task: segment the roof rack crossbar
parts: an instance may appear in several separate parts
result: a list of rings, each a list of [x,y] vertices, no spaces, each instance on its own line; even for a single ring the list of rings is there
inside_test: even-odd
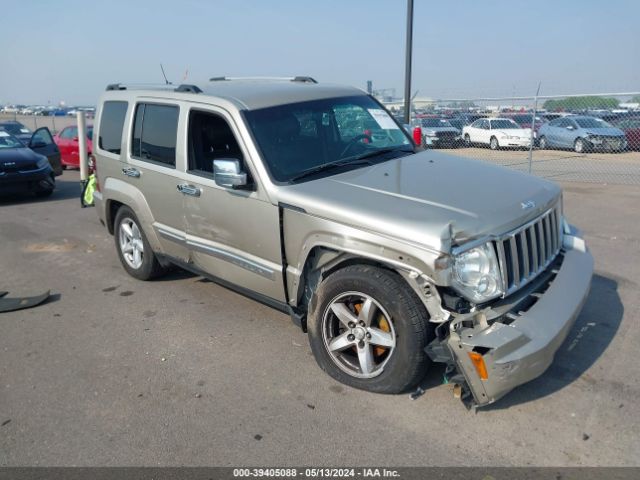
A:
[[[297,82],[306,83],[318,83],[315,79],[309,76],[278,77],[235,77],[220,76],[216,77],[212,77],[208,80],[212,82],[221,81],[244,80],[276,80]]]

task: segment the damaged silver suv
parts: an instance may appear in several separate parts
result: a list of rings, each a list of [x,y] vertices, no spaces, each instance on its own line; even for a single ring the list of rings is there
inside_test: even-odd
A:
[[[467,404],[486,405],[545,371],[578,315],[589,290],[594,262],[579,233],[563,219],[561,190],[555,184],[500,167],[431,151],[419,151],[404,130],[374,98],[355,88],[317,83],[307,76],[288,79],[236,79],[221,77],[204,84],[141,89],[119,84],[108,86],[99,103],[93,143],[98,182],[95,198],[98,216],[115,238],[115,246],[124,269],[137,279],[150,280],[174,264],[205,276],[291,315],[308,334],[311,348],[320,367],[336,380],[357,388],[384,393],[407,392],[419,383],[431,362],[446,363],[446,376]]]

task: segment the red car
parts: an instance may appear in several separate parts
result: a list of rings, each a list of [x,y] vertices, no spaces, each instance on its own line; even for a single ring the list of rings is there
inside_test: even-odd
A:
[[[54,140],[60,150],[62,167],[64,169],[69,167],[74,168],[79,168],[79,153],[78,130],[77,126],[70,126],[65,128],[56,135],[54,136]],[[88,154],[92,154],[92,126],[87,126],[87,148]]]
[[[609,122],[624,132],[627,140],[628,149],[633,150],[640,150],[640,116],[636,117],[625,117]]]

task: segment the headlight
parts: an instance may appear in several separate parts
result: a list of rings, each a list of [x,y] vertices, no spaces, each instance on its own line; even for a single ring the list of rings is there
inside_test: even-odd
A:
[[[498,263],[495,252],[491,244],[488,243],[483,245],[463,252],[455,256],[453,265],[452,274],[453,285],[464,297],[475,302],[483,302],[499,296],[503,293],[502,284],[502,280]]]
[[[37,163],[37,167],[40,169],[44,168],[50,165],[48,160],[47,157],[42,157]]]

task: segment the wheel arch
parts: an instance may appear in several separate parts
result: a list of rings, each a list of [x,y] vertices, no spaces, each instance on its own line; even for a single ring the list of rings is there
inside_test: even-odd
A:
[[[120,207],[125,206],[129,207],[136,215],[153,250],[157,252],[162,252],[160,241],[153,226],[154,220],[151,210],[144,196],[140,190],[129,184],[118,179],[110,177],[105,182],[102,188],[102,192],[105,205],[105,219],[107,228],[110,234],[114,235],[115,227],[115,217]]]

